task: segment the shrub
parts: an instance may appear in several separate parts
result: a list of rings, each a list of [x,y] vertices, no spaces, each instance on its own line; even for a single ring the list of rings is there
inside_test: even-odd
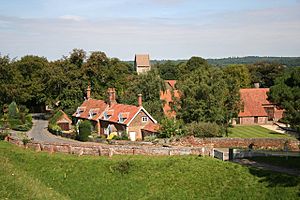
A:
[[[49,132],[51,132],[53,134],[57,135],[61,135],[62,134],[62,130],[61,130],[60,126],[59,126],[56,124],[49,124],[48,127]]]
[[[8,110],[9,118],[14,119],[20,118],[19,117],[19,112],[16,102],[13,101],[8,107]]]
[[[168,138],[172,137],[176,135],[183,135],[184,133],[183,127],[183,123],[182,121],[173,119],[166,118],[161,121],[160,131],[159,129],[159,135],[157,135],[161,138]]]
[[[7,137],[9,134],[9,132],[5,131],[0,131],[0,140],[4,140],[6,136]]]
[[[145,136],[144,139],[144,141],[148,142],[152,142],[158,138],[154,135],[148,135],[150,136]]]
[[[116,135],[112,138],[115,140],[129,140],[128,135],[127,136],[126,132],[122,132],[120,135]]]
[[[92,126],[90,121],[87,120],[82,122],[79,125],[79,132],[77,138],[80,141],[88,141],[89,135],[91,135],[92,130]]]
[[[49,124],[55,124],[58,120],[63,114],[61,111],[56,112],[51,118],[50,117]]]
[[[204,122],[192,122],[186,126],[186,131],[188,135],[192,135],[196,137],[221,137],[222,135],[222,131],[221,127],[217,124],[216,123]]]

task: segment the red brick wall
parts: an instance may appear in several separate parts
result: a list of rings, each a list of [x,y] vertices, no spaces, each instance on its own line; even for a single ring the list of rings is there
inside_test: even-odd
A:
[[[136,132],[136,139],[142,139],[142,135],[141,130],[144,126],[150,123],[154,124],[154,123],[148,116],[148,121],[146,122],[142,122],[142,117],[147,117],[146,113],[144,111],[140,111],[136,117],[135,117],[131,123],[128,128],[128,133],[131,132]]]

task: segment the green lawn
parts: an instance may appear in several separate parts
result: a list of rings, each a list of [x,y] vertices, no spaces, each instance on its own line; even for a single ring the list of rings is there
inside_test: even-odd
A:
[[[227,137],[238,138],[285,138],[294,139],[293,137],[283,134],[275,132],[257,125],[251,125],[249,126],[236,126],[232,128],[229,128],[229,136]]]
[[[142,156],[115,156],[111,158],[86,156],[80,157],[74,155],[56,154],[50,154],[43,152],[36,153],[30,150],[25,150],[4,142],[0,142],[0,199],[85,199],[199,199],[295,199],[299,198],[300,178],[246,167],[233,163],[220,161],[212,158],[193,156],[150,157]]]

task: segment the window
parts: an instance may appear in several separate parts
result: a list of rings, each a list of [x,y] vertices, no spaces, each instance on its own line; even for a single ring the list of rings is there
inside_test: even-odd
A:
[[[258,117],[254,117],[254,123],[256,123],[257,125],[258,121]]]
[[[147,122],[148,121],[148,117],[144,116],[143,118],[142,116],[142,122]]]

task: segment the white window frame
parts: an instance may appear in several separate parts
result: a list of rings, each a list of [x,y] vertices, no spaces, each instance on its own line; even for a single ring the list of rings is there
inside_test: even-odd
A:
[[[147,116],[143,116],[142,118],[142,122],[148,122],[149,118]]]

